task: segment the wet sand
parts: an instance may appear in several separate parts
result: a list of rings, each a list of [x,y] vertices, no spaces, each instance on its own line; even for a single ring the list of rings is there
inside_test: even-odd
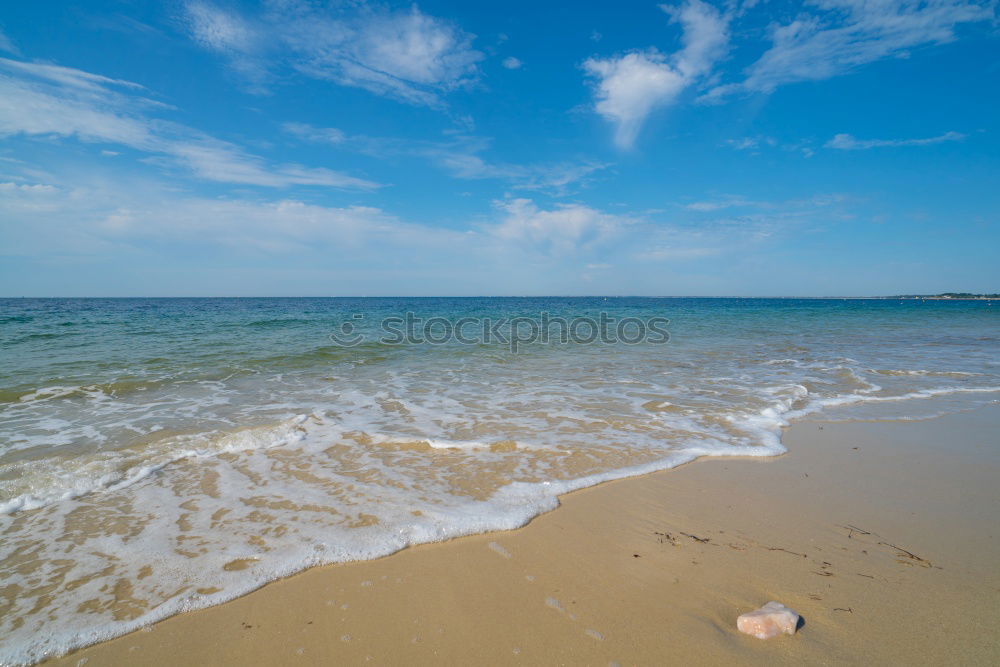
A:
[[[564,495],[561,507],[518,530],[414,547],[380,560],[314,568],[223,605],[170,618],[144,630],[47,662],[60,665],[530,664],[619,665],[706,664],[999,664],[1000,656],[1000,405],[919,422],[798,423],[783,436],[790,453],[773,459],[714,459]],[[736,632],[736,616],[774,598],[801,613],[805,623],[795,636],[762,641]]]

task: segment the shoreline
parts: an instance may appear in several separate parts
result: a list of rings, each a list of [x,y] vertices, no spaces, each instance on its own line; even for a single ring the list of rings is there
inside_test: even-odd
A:
[[[380,559],[314,567],[217,606],[176,615],[138,631],[48,660],[44,664],[156,664],[179,658],[190,664],[273,664],[287,660],[317,665],[329,659],[388,664],[478,660],[505,663],[648,664],[668,657],[706,662],[761,662],[897,660],[986,664],[1000,657],[994,633],[1000,582],[991,569],[1000,555],[995,526],[996,493],[989,485],[1000,465],[989,435],[1000,423],[1000,409],[992,406],[920,422],[796,422],[783,434],[789,453],[773,458],[726,458],[604,483],[561,495],[559,508],[534,518],[525,527],[414,546]],[[777,599],[802,613],[806,624],[797,636],[762,642],[736,633],[735,617],[771,599]],[[940,451],[941,441],[951,443],[952,452]],[[931,614],[936,631],[925,632]]]

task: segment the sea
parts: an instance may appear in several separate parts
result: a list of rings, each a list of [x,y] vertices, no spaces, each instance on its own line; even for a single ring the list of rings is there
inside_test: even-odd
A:
[[[0,309],[0,664],[25,664],[134,630],[170,615],[221,603],[311,566],[381,557],[416,544],[517,527],[556,507],[560,493],[712,457],[769,457],[785,453],[782,429],[799,420],[923,420],[1000,401],[1000,302],[908,299],[551,298],[269,298],[3,299]]]

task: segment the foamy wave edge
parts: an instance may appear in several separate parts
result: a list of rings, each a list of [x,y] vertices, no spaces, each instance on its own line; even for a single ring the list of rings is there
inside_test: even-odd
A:
[[[256,449],[267,449],[292,443],[302,439],[305,433],[298,428],[310,415],[298,415],[271,427],[260,427],[265,437],[260,437],[250,429],[227,434],[219,439],[217,447],[196,449],[180,448],[150,464],[130,467],[122,471],[111,472],[93,477],[83,477],[75,479],[64,488],[36,494],[30,493],[22,494],[0,503],[0,514],[11,514],[16,512],[37,509],[57,502],[74,499],[94,492],[115,491],[130,486],[158,472],[171,464],[185,459],[213,457],[223,454]]]
[[[922,399],[957,393],[1000,393],[1000,387],[967,388],[963,387],[929,389],[896,396],[875,396],[856,394],[812,400],[805,407],[793,410],[791,404],[809,394],[803,386],[795,385],[800,391],[796,397],[780,401],[746,420],[746,426],[760,437],[763,444],[756,446],[726,446],[724,453],[709,444],[691,444],[663,459],[642,465],[627,467],[570,480],[534,483],[514,482],[500,489],[490,500],[471,503],[461,514],[469,523],[436,526],[436,530],[413,531],[379,547],[363,549],[333,557],[316,554],[295,561],[275,564],[265,571],[249,573],[245,584],[223,593],[200,596],[189,596],[168,602],[138,619],[58,638],[48,637],[30,645],[9,650],[0,646],[0,667],[17,667],[35,664],[49,658],[64,655],[74,650],[128,634],[180,613],[215,606],[246,595],[272,582],[318,566],[383,558],[411,546],[489,532],[513,530],[527,525],[532,519],[558,507],[560,495],[607,482],[668,470],[704,457],[750,456],[769,457],[786,453],[787,449],[781,442],[781,431],[789,422],[820,411],[825,407],[863,402],[883,402]],[[290,421],[299,424],[309,416],[301,415]]]

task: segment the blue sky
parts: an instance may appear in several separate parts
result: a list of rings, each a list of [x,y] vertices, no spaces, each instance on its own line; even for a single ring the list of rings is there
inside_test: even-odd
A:
[[[950,291],[1000,291],[1000,53],[995,0],[865,0],[569,3],[365,2],[177,0],[3,3],[0,27],[0,294],[8,296],[333,295],[864,295]]]

